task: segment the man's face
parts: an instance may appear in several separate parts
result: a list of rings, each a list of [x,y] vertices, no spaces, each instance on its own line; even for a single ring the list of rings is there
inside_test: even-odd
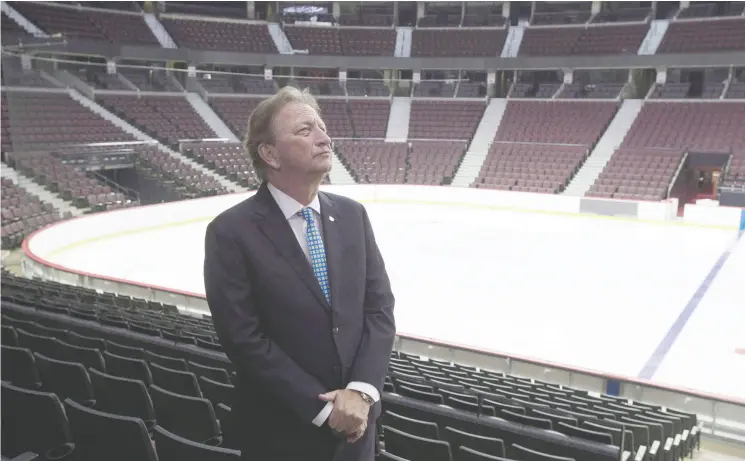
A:
[[[301,103],[289,103],[278,113],[274,123],[275,137],[274,151],[280,172],[296,175],[322,175],[330,171],[332,166],[331,139],[326,133],[326,127],[320,116],[311,106]]]

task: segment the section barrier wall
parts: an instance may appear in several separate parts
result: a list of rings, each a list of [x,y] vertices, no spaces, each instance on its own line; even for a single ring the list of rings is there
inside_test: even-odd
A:
[[[179,306],[182,312],[193,315],[204,315],[210,311],[203,295],[75,271],[46,260],[54,254],[86,243],[156,228],[163,229],[200,221],[208,222],[221,211],[240,202],[255,192],[249,192],[105,212],[59,222],[34,233],[25,240],[23,245],[25,256],[22,266],[25,275]],[[606,219],[634,220],[664,225],[680,225],[731,229],[735,234],[745,228],[745,209],[687,203],[682,220],[677,217],[678,204],[676,199],[663,202],[648,202],[590,198],[465,188],[404,185],[355,185],[351,186],[323,186],[322,190],[348,196],[364,204],[379,203],[396,203],[414,205],[458,205],[495,210],[508,210],[566,216],[594,216]],[[704,425],[704,432],[720,437],[745,441],[745,401],[678,388],[668,387],[632,377],[611,375],[531,358],[505,354],[498,351],[478,350],[460,345],[399,333],[395,349],[436,359],[455,361],[483,368],[580,388],[599,393],[605,392],[610,381],[620,382],[620,397],[645,401],[698,414]]]

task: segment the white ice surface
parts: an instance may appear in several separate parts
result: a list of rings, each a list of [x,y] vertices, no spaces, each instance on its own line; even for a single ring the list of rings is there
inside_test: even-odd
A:
[[[735,396],[745,401],[745,355],[735,353],[739,349],[745,349],[745,235],[739,241],[696,309],[683,329],[654,376],[655,381],[679,387],[686,387],[726,396]]]
[[[730,231],[627,221],[438,205],[367,204],[367,208],[397,297],[396,312],[398,331],[492,351],[520,355],[613,374],[635,377],[734,236]],[[49,259],[70,268],[195,293],[203,293],[202,269],[205,222],[143,233],[72,248]],[[730,291],[743,288],[743,262],[728,264],[681,337],[690,348],[709,348],[723,359],[731,346],[722,331],[734,334],[735,322],[745,331],[741,308],[738,314],[732,307],[733,300],[744,300],[729,295]],[[705,389],[714,384],[724,393],[743,392],[717,380],[694,382],[694,371],[676,377],[668,369],[681,361],[680,352],[673,351],[657,377],[672,383]],[[696,318],[700,319],[705,331],[697,332]],[[719,369],[719,359],[708,362],[713,369]],[[722,315],[733,322],[717,322]],[[730,356],[729,367],[737,360]]]

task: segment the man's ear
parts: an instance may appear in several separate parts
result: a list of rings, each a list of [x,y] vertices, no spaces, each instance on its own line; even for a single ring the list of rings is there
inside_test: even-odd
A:
[[[277,155],[276,149],[272,145],[266,144],[261,144],[258,148],[259,155],[266,164],[273,169],[279,169],[280,165],[279,159]]]

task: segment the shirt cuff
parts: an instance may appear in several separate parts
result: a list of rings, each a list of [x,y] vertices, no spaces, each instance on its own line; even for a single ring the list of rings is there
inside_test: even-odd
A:
[[[327,403],[318,415],[313,419],[312,423],[318,427],[322,426],[331,413],[333,408],[333,402],[327,402]]]
[[[364,393],[368,395],[376,402],[380,401],[380,396],[379,392],[376,387],[367,383],[354,381],[349,383],[346,387],[347,389],[359,391]]]

